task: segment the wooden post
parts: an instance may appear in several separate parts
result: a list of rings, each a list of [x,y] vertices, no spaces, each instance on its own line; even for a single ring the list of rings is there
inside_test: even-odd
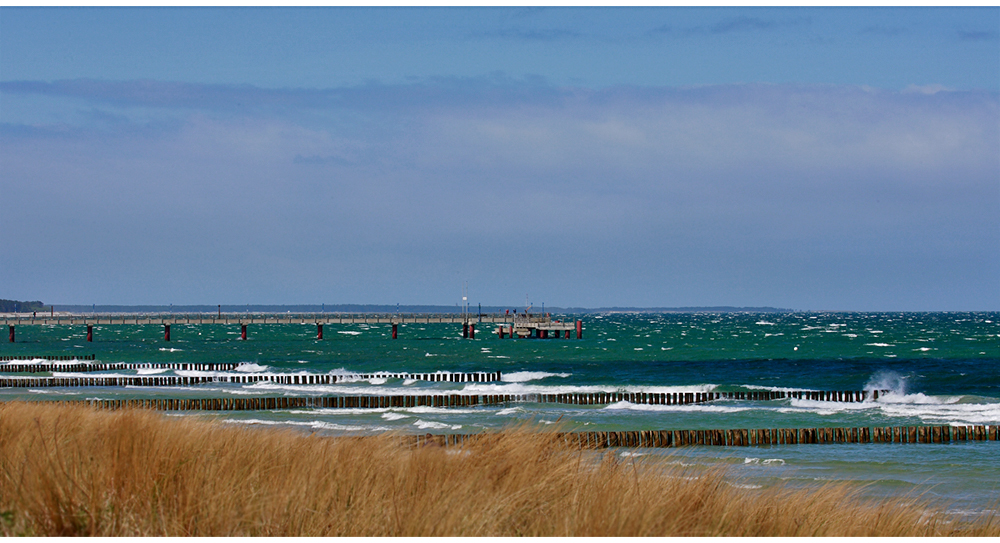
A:
[[[170,341],[170,324],[164,324],[164,340],[166,341]]]
[[[93,326],[88,324],[87,327],[87,334],[86,341],[88,342],[92,342],[93,340]]]
[[[9,325],[9,342],[14,343],[15,341],[15,326],[13,325]]]
[[[247,325],[245,324],[241,324],[241,340],[246,340],[247,338]]]
[[[391,329],[392,339],[397,339],[397,324],[393,322]]]
[[[323,338],[323,324],[321,323],[317,323],[317,335],[316,339],[318,340],[322,340]]]

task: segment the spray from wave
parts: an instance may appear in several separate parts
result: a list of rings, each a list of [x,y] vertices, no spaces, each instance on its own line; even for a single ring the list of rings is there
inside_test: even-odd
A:
[[[894,371],[880,370],[872,375],[864,386],[864,390],[889,390],[892,395],[905,396],[907,392],[907,386],[906,377]]]

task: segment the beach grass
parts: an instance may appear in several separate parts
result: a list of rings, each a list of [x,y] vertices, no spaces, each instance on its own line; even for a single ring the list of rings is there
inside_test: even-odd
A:
[[[747,488],[732,484],[723,471],[694,471],[650,457],[623,458],[612,453],[567,449],[551,434],[524,426],[482,436],[459,447],[411,446],[394,434],[369,437],[321,437],[288,430],[247,428],[189,416],[177,418],[143,410],[100,411],[84,407],[12,402],[0,404],[0,535],[69,536],[767,536],[999,536],[1000,523],[991,517],[963,520],[945,514],[943,508],[911,498],[873,500],[842,484],[803,489]]]

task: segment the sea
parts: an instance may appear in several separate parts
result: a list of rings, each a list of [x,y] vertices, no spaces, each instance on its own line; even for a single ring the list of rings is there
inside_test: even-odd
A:
[[[0,388],[0,400],[29,400],[285,396],[462,394],[555,394],[577,392],[714,392],[883,390],[878,399],[855,403],[787,399],[762,401],[720,400],[694,405],[651,405],[622,402],[596,406],[523,402],[459,408],[304,409],[234,412],[179,412],[167,416],[204,418],[246,428],[282,427],[320,435],[369,435],[392,431],[405,434],[479,433],[520,425],[565,431],[672,430],[943,425],[1000,425],[1000,312],[950,313],[851,313],[847,312],[552,314],[552,319],[583,321],[583,339],[500,339],[492,325],[479,324],[474,339],[463,338],[460,324],[400,324],[397,339],[392,339],[390,325],[326,325],[321,341],[313,324],[252,324],[244,341],[238,325],[172,325],[171,342],[164,341],[162,325],[95,325],[93,342],[87,342],[85,326],[18,326],[16,343],[0,343],[0,356],[93,355],[99,363],[238,363],[232,372],[156,369],[103,372],[123,376],[216,376],[228,374],[337,374],[337,384],[307,385],[209,383],[183,387]],[[620,448],[610,452],[631,463],[647,457],[684,467],[695,477],[710,470],[724,470],[727,482],[749,491],[779,485],[797,488],[844,482],[866,496],[930,500],[959,515],[988,515],[1000,511],[1000,443],[991,441],[941,444],[813,444],[740,447]],[[390,373],[501,372],[501,381],[455,383],[393,378]],[[92,373],[53,372],[56,377],[96,376]]]

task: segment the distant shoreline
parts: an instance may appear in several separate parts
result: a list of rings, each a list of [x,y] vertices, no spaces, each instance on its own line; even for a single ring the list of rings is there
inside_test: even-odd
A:
[[[221,312],[226,313],[323,313],[461,313],[462,309],[456,305],[398,305],[362,304],[300,304],[278,305],[256,304],[243,305],[221,304]],[[706,306],[680,307],[623,307],[615,306],[595,308],[569,307],[544,307],[545,313],[574,314],[624,313],[790,313],[799,311],[794,309],[767,307]],[[214,313],[220,310],[220,305],[74,305],[51,304],[56,312],[79,314],[92,313]],[[523,306],[482,306],[481,313],[493,313],[518,310],[523,311]],[[481,312],[478,305],[470,305],[469,312],[474,314]],[[543,313],[543,307],[531,307],[531,313]]]

